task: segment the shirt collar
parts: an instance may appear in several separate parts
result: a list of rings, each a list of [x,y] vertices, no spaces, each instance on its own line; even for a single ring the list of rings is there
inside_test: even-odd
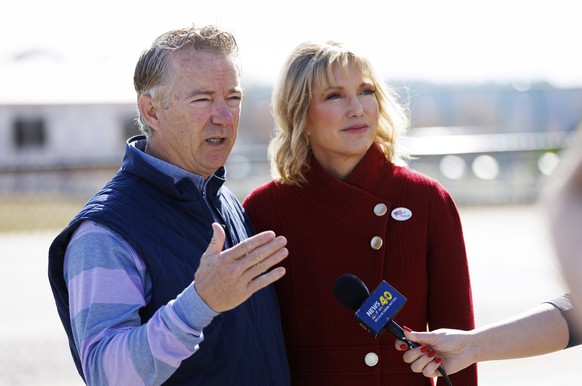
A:
[[[137,156],[162,173],[171,176],[175,184],[185,178],[193,182],[198,190],[203,191],[205,184],[204,178],[200,175],[187,171],[177,166],[145,153],[145,149],[147,144],[147,139],[139,139],[128,143],[130,146],[140,150],[136,152]]]

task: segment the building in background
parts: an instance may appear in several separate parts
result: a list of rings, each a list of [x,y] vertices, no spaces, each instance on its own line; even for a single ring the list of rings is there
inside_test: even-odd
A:
[[[411,166],[439,180],[453,195],[459,204],[519,203],[535,200],[539,184],[558,162],[560,149],[565,146],[570,135],[582,121],[582,89],[556,89],[546,84],[522,85],[486,85],[469,87],[410,83],[400,88],[400,93],[411,108],[412,127],[406,143],[412,154]],[[109,179],[120,165],[125,139],[139,133],[135,121],[135,103],[85,103],[0,104],[0,196],[55,195],[89,197]],[[270,87],[246,89],[237,143],[228,162],[228,185],[241,198],[254,187],[269,179],[266,148],[273,124],[270,108]]]

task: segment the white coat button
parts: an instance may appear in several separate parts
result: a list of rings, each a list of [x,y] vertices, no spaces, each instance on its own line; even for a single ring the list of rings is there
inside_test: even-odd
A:
[[[367,366],[372,367],[376,366],[378,363],[379,359],[377,354],[373,352],[370,352],[366,354],[365,359],[364,359]]]
[[[383,241],[381,237],[377,236],[375,236],[371,239],[370,244],[373,250],[379,250],[382,246],[383,245]]]
[[[378,203],[380,204],[375,205],[374,210],[374,214],[379,217],[384,216],[387,212],[388,209],[386,205],[382,203]]]

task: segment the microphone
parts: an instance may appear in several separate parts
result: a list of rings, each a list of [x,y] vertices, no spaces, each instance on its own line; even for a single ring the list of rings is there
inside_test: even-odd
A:
[[[374,291],[370,294],[365,284],[356,276],[352,274],[344,274],[337,279],[333,288],[334,295],[339,302],[346,307],[355,311],[354,318],[360,325],[376,338],[382,334],[387,330],[396,337],[404,342],[411,348],[420,347],[417,343],[411,341],[405,337],[402,327],[397,324],[393,319],[407,301],[405,297],[385,281],[382,281]]]
[[[333,288],[333,292],[335,297],[341,304],[350,309],[355,311],[353,318],[365,329],[376,338],[387,331],[408,345],[409,349],[415,348],[421,345],[408,339],[404,334],[402,327],[396,323],[393,319],[398,313],[407,301],[405,297],[389,284],[383,280],[371,294],[365,284],[356,276],[352,274],[344,274],[336,279]],[[443,367],[439,366],[438,370],[445,380],[448,385],[452,385]]]

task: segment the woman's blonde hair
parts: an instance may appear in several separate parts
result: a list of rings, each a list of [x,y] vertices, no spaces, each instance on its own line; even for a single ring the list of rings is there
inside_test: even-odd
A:
[[[405,152],[396,148],[396,139],[407,130],[409,123],[407,111],[399,102],[395,92],[388,87],[377,75],[368,59],[340,43],[331,41],[325,43],[305,42],[296,47],[289,56],[274,87],[272,98],[272,106],[275,125],[274,137],[269,144],[269,157],[271,164],[271,172],[274,178],[285,184],[300,185],[306,181],[304,174],[307,170],[311,151],[305,131],[307,112],[312,96],[312,89],[317,88],[325,89],[334,84],[333,71],[336,65],[345,72],[350,64],[355,64],[363,74],[371,79],[375,88],[379,109],[379,118],[377,134],[374,142],[379,144],[388,161],[401,164],[407,158]]]

